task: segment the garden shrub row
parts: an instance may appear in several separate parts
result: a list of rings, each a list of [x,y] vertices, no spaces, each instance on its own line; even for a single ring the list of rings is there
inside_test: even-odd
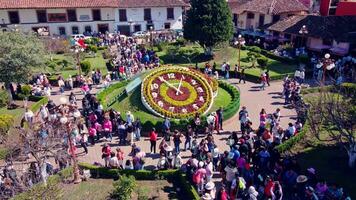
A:
[[[305,123],[303,128],[302,129],[297,135],[292,137],[286,141],[276,147],[279,153],[284,153],[289,151],[298,143],[304,138],[306,134],[309,130],[309,126],[308,123]]]
[[[114,84],[110,85],[109,87],[98,92],[97,95],[96,94],[98,100],[103,104],[104,108],[107,108],[110,103],[109,101],[110,101],[107,97],[108,95],[116,90],[121,88],[127,85],[129,81],[121,81],[121,82]],[[116,100],[115,101],[117,100],[116,98],[112,101]],[[104,104],[105,103],[107,104]]]
[[[36,112],[40,109],[41,105],[43,105],[47,104],[49,100],[48,97],[42,97],[40,98],[36,98],[38,101],[32,105],[31,104],[30,110],[33,110],[31,111]]]
[[[298,60],[289,58],[276,55],[271,52],[260,48],[256,46],[246,46],[245,49],[258,53],[260,53],[265,56],[271,59],[279,61],[283,63],[290,64],[298,64]]]
[[[232,117],[238,112],[240,105],[240,94],[236,87],[228,83],[223,81],[219,81],[219,87],[220,87],[227,91],[231,96],[231,102],[224,110],[223,114],[224,120],[230,119]]]
[[[134,176],[136,180],[154,180],[165,179],[171,181],[175,184],[181,188],[182,193],[184,193],[189,199],[194,200],[198,200],[200,199],[199,195],[194,187],[187,179],[185,174],[178,170],[166,170],[160,171],[138,170],[128,170],[110,169],[85,163],[79,163],[79,166],[83,169],[90,170],[92,177],[97,178],[108,178],[117,179],[123,175],[130,176]]]

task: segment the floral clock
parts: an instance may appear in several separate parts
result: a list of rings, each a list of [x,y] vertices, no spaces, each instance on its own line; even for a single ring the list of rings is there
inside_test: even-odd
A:
[[[207,112],[211,107],[213,103],[213,90],[205,76],[201,73],[185,67],[162,67],[150,73],[143,81],[141,88],[142,96],[141,94],[142,101],[146,108],[158,116],[178,119],[190,117],[194,116],[196,113],[203,114]]]

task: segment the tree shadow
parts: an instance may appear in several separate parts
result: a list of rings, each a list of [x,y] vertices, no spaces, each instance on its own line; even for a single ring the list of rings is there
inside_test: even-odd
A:
[[[356,170],[348,168],[348,157],[346,151],[342,147],[334,145],[319,145],[317,146],[308,148],[309,150],[300,153],[295,156],[301,165],[302,169],[306,169],[312,167],[316,169],[316,173],[318,177],[325,180],[329,183],[336,183],[343,187],[345,192],[350,194],[352,197],[356,197]]]

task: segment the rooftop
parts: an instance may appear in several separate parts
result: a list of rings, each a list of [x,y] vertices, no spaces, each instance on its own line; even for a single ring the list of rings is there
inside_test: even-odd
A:
[[[147,7],[167,7],[172,6],[170,7],[183,6],[189,6],[182,0],[0,0],[0,9],[34,9],[57,8],[124,8]]]

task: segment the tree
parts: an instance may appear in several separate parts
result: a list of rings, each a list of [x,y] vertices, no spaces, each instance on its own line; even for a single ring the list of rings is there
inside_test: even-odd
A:
[[[191,7],[188,11],[187,15],[187,19],[184,25],[184,36],[187,40],[199,42],[200,45],[205,48],[206,54],[212,54],[212,47],[216,46],[217,44],[229,41],[233,36],[233,30],[232,15],[227,3],[226,0],[190,0]]]
[[[348,162],[349,167],[355,167],[356,157],[356,139],[355,141],[356,133],[356,106],[352,97],[351,99],[349,95],[350,90],[353,94],[355,90],[339,89],[336,93],[322,92],[316,96],[316,99],[310,102],[310,107],[308,111],[307,119],[309,123],[310,127],[310,131],[319,141],[328,142],[333,142],[338,144],[342,146],[346,150],[349,159]]]
[[[9,93],[10,101],[12,101],[12,94],[10,90],[10,84],[15,82],[16,83],[26,83],[32,72],[32,69],[36,67],[44,66],[45,61],[44,57],[45,53],[44,47],[41,41],[34,35],[21,33],[22,32],[0,32],[0,82],[4,82],[5,86]]]

